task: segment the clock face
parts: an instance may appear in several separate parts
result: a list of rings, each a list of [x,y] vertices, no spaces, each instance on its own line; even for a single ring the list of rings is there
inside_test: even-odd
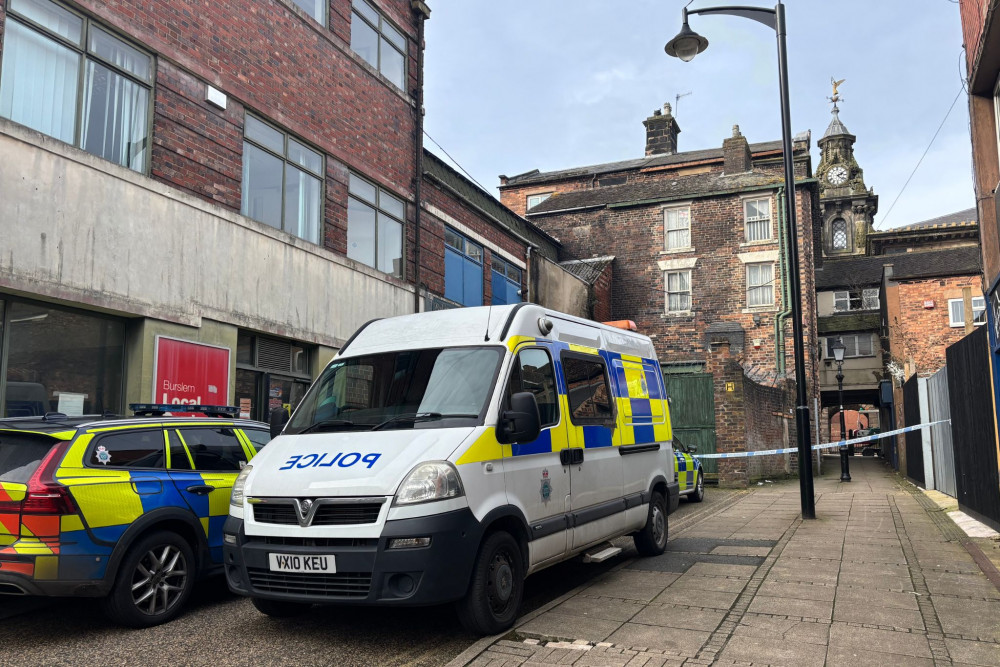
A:
[[[827,180],[833,185],[837,186],[842,185],[847,181],[848,175],[847,169],[842,166],[835,166],[828,171],[827,176]]]

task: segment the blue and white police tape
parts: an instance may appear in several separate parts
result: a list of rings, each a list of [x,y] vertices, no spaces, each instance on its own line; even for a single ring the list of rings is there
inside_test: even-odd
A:
[[[858,438],[814,445],[812,449],[817,450],[852,445],[876,440],[944,423],[950,422],[950,420],[939,420],[932,422],[911,426]],[[709,454],[694,454],[693,457],[704,459],[719,459],[738,458],[780,454],[798,452],[798,447],[767,450]]]

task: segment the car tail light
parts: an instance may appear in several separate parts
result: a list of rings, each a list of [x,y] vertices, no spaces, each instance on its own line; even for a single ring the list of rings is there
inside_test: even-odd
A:
[[[64,442],[52,447],[37,469],[28,480],[26,494],[21,504],[21,514],[65,515],[78,513],[68,488],[55,480],[54,473],[66,452],[70,446],[72,442]]]

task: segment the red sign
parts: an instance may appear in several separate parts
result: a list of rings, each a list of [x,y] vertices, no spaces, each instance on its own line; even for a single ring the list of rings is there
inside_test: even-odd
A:
[[[157,336],[155,350],[155,367],[153,385],[153,403],[184,405],[228,405],[230,361],[230,349]]]

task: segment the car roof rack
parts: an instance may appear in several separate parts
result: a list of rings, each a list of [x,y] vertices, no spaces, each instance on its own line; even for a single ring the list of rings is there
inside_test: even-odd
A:
[[[201,405],[137,403],[133,403],[128,406],[135,416],[149,416],[160,417],[170,413],[199,413],[209,417],[228,418],[236,418],[239,413],[239,407],[235,406]]]

